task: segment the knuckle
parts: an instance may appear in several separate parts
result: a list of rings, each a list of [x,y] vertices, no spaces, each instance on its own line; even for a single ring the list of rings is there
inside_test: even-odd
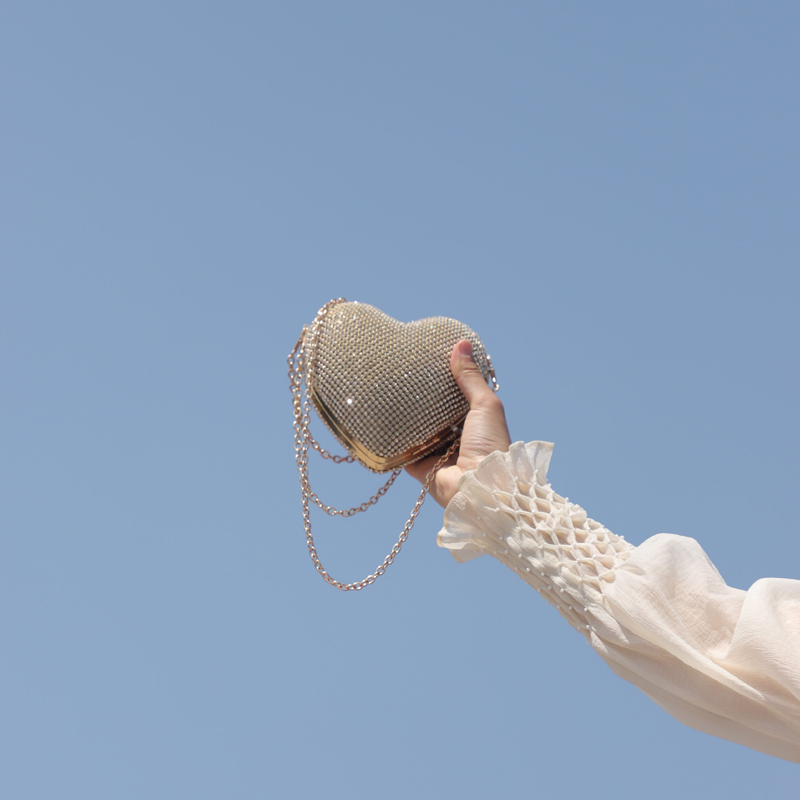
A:
[[[476,399],[475,405],[488,412],[495,414],[504,413],[504,407],[502,402],[498,396],[490,390],[486,392],[482,392]]]

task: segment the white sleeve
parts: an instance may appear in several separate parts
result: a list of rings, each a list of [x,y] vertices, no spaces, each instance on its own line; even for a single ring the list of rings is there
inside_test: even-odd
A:
[[[618,675],[636,685],[665,710],[688,726],[800,764],[800,581],[779,579],[758,580],[748,592],[728,587],[698,543],[694,539],[661,533],[636,548],[588,517],[582,508],[555,493],[545,478],[553,445],[539,442],[514,443],[507,453],[495,452],[460,480],[457,493],[448,506],[437,542],[461,562],[488,553],[507,565],[559,610]]]

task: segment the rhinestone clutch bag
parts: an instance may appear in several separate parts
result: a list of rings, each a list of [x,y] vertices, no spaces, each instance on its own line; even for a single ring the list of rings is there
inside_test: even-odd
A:
[[[319,573],[330,583],[340,589],[359,589],[373,582],[395,557],[410,530],[439,467],[454,453],[469,406],[450,372],[450,356],[455,343],[464,338],[473,344],[473,357],[484,378],[497,388],[491,361],[479,337],[465,324],[448,318],[436,317],[402,324],[370,305],[338,299],[324,305],[311,325],[305,327],[289,359],[289,377],[294,400],[294,423],[296,456],[303,492],[304,522],[309,550]],[[374,574],[352,585],[333,580],[320,564],[311,536],[309,501],[331,515],[350,516],[373,506],[392,484],[404,466],[444,450],[443,455],[427,477],[415,509],[394,549]],[[339,511],[322,503],[311,490],[308,481],[308,449],[317,450],[321,456],[339,462],[355,460],[374,472],[393,472],[377,494],[356,508]],[[336,457],[326,452],[309,433],[310,406],[350,454]]]

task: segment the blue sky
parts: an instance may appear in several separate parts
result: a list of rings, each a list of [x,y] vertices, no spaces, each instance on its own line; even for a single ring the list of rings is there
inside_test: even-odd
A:
[[[461,566],[434,545],[442,511],[429,500],[398,562],[375,586],[355,595],[336,593],[316,576],[303,543],[285,359],[302,327],[333,296],[368,302],[405,321],[442,313],[477,329],[494,360],[513,438],[553,440],[552,485],[633,544],[664,531],[697,537],[729,584],[742,588],[765,576],[800,578],[798,523],[800,224],[799,8],[793,3],[238,3],[8,3],[0,9],[0,370],[0,642],[0,770],[5,796],[16,798],[521,797],[539,795],[640,797],[783,796],[797,784],[797,767],[684,728],[612,673],[539,596],[487,558]],[[405,475],[375,510],[347,523],[314,517],[320,550],[333,575],[352,581],[372,571],[395,541],[418,490]],[[312,463],[312,478],[328,503],[359,503],[380,484],[363,469]]]

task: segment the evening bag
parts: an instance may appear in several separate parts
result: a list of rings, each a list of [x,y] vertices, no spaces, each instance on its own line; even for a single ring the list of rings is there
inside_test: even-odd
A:
[[[497,384],[490,359],[479,337],[465,324],[448,318],[435,317],[402,324],[374,307],[340,298],[323,305],[313,322],[305,327],[288,359],[290,386],[293,395],[296,460],[302,489],[303,513],[307,544],[316,569],[329,584],[343,590],[358,590],[372,583],[392,563],[407,538],[437,471],[457,449],[460,435],[469,407],[450,370],[450,355],[457,341],[465,338],[473,344],[473,358],[484,378],[497,390]],[[351,516],[374,505],[393,483],[404,466],[438,453],[442,454],[428,474],[416,504],[394,548],[373,574],[358,582],[346,584],[333,579],[321,565],[311,533],[310,502],[332,516]],[[336,463],[357,461],[374,472],[392,472],[388,480],[369,501],[351,509],[339,510],[324,504],[310,488],[308,477],[308,453],[311,448]],[[350,455],[340,456],[330,454],[310,435],[309,423],[311,406]]]

